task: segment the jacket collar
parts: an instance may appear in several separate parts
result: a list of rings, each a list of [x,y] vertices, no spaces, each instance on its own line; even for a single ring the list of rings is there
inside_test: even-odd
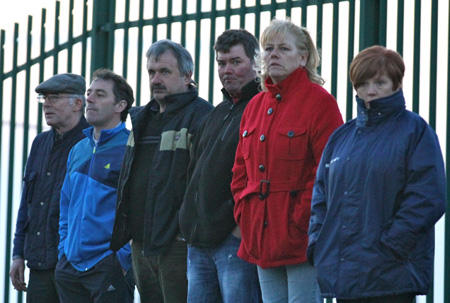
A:
[[[55,129],[52,128],[54,139],[55,140],[64,140],[70,138],[71,138],[77,134],[78,134],[84,129],[90,126],[86,119],[84,115],[81,115],[80,119],[78,123],[75,127],[61,135],[58,134]]]
[[[282,81],[278,84],[274,84],[270,76],[265,80],[265,85],[269,93],[274,97],[278,94],[289,91],[293,89],[303,89],[304,87],[303,83],[307,82],[306,83],[310,82],[308,75],[306,70],[300,67],[295,70]],[[282,100],[286,100],[284,97]]]
[[[120,124],[114,128],[110,129],[106,129],[102,130],[100,134],[99,143],[106,141],[110,139],[120,132],[125,129],[125,124],[124,122],[120,122]],[[93,142],[93,130],[94,128],[92,126],[88,128],[83,130],[83,132],[89,140]]]
[[[198,95],[198,91],[193,85],[189,85],[188,91],[181,93],[177,94],[169,95],[165,97],[166,107],[164,114],[169,115],[193,101]],[[159,111],[160,107],[158,103],[155,99],[152,99],[148,105],[148,108],[146,105],[146,110]]]
[[[190,85],[187,92],[176,94],[170,95],[165,98],[167,105],[163,115],[172,115],[178,111],[181,108],[193,101],[198,97],[198,91],[194,86]],[[145,106],[133,107],[129,110],[133,131],[136,137],[138,131],[141,129],[142,123],[148,120],[144,117],[152,112],[159,112],[160,108],[159,103],[154,99],[150,100]]]
[[[358,127],[362,127],[375,126],[379,124],[383,121],[392,116],[406,109],[403,93],[401,89],[393,94],[387,97],[381,98],[370,102],[370,109],[367,109],[363,100],[356,96],[357,108],[357,114],[356,123]]]
[[[238,104],[251,99],[257,94],[259,93],[258,86],[259,88],[259,82],[257,82],[257,79],[255,79],[246,84],[246,85],[242,87],[240,96],[239,101],[235,104]],[[230,101],[228,102],[233,103],[232,98],[228,92],[225,88],[221,88],[223,89],[221,90],[225,100]]]

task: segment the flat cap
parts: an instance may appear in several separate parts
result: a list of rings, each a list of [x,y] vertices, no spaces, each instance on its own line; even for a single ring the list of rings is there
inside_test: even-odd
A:
[[[73,94],[84,95],[86,90],[86,83],[84,77],[75,74],[69,73],[65,73],[63,74],[58,74],[53,76],[47,80],[38,85],[35,89],[36,93],[41,94],[55,94],[62,93]]]

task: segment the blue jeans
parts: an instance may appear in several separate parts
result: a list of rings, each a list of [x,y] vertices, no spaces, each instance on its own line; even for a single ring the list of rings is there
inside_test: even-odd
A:
[[[322,303],[323,301],[318,286],[315,269],[308,263],[304,263],[263,269],[258,266],[258,272],[262,293],[264,303]]]
[[[256,266],[246,262],[237,257],[237,252],[241,240],[230,234],[226,240],[218,248],[199,248],[191,246],[188,247],[188,263],[187,267],[188,283],[188,303],[252,303],[261,302],[261,296]]]

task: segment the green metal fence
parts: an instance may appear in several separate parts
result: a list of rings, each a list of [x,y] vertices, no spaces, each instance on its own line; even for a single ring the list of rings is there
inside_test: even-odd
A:
[[[22,174],[32,140],[36,134],[48,128],[43,120],[42,106],[35,101],[34,87],[55,73],[66,72],[80,73],[89,81],[91,72],[100,67],[106,67],[124,75],[135,90],[137,105],[145,104],[150,98],[145,67],[145,50],[156,40],[168,38],[181,43],[192,53],[195,63],[194,80],[198,83],[200,95],[214,104],[221,101],[220,85],[215,64],[215,56],[212,47],[217,36],[228,28],[245,28],[258,37],[273,17],[282,18],[288,16],[297,24],[308,28],[322,54],[321,74],[327,81],[324,87],[336,97],[343,116],[348,120],[355,116],[352,85],[348,81],[348,66],[356,53],[367,46],[380,44],[396,50],[404,56],[407,67],[404,88],[408,108],[422,115],[438,133],[446,160],[450,159],[450,125],[447,118],[450,114],[450,61],[449,57],[450,23],[450,10],[448,0],[396,0],[222,0],[80,0],[57,0],[54,7],[43,9],[40,16],[29,17],[26,31],[22,31],[16,23],[13,33],[0,32],[0,110],[2,117],[0,128],[0,200],[0,239],[5,249],[0,255],[5,265],[0,271],[3,287],[0,291],[5,303],[23,301],[23,296],[12,289],[8,274],[11,260],[12,240],[20,195]],[[417,301],[436,302],[450,302],[450,236],[450,221],[443,221],[438,224],[436,236],[436,270],[434,287],[426,299],[420,297]]]

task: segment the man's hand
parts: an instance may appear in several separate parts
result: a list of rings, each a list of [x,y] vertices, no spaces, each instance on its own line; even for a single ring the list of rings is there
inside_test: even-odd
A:
[[[27,291],[26,282],[25,284],[24,276],[25,266],[24,259],[14,259],[9,272],[10,278],[13,285],[16,290],[21,291]]]

